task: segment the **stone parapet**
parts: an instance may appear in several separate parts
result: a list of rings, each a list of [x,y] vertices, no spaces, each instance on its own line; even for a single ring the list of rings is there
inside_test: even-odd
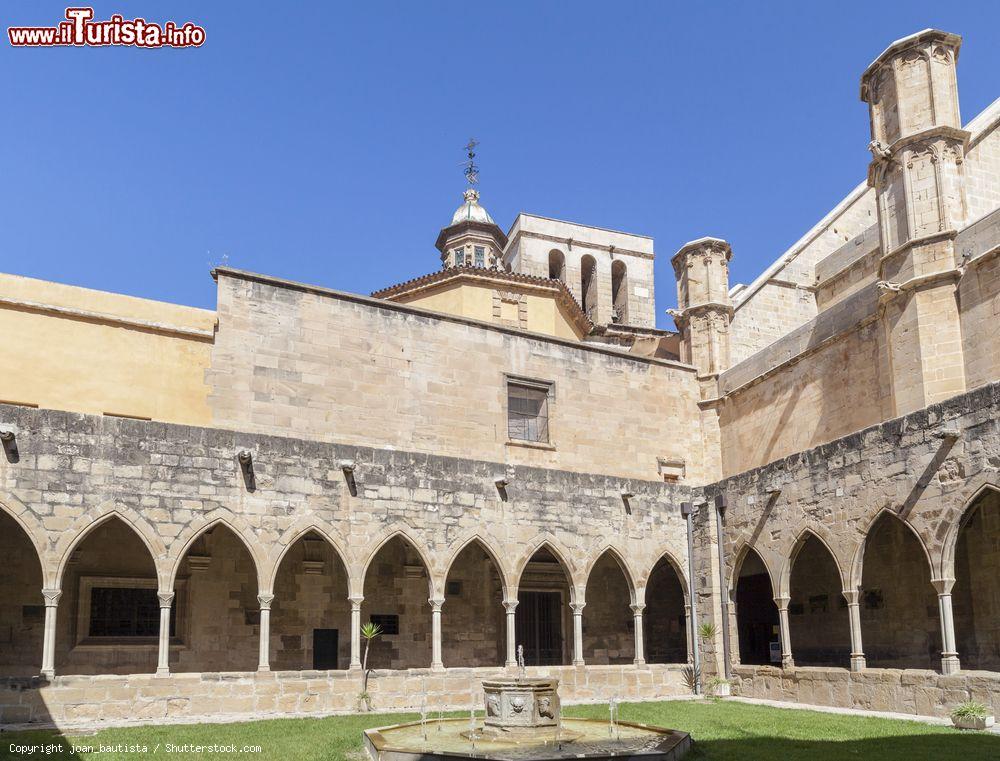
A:
[[[805,704],[876,711],[887,711],[924,716],[946,717],[955,705],[970,700],[984,703],[995,713],[1000,712],[1000,674],[993,672],[970,671],[948,676],[932,671],[871,668],[857,672],[836,668],[797,667],[784,669],[762,666],[736,666],[734,670],[734,693],[742,697],[795,702]]]
[[[36,679],[0,679],[0,726],[31,724],[70,727],[77,726],[167,723],[190,723],[210,719],[242,720],[355,713],[362,675],[353,671],[289,671],[257,673],[253,672],[175,674],[165,679],[151,674],[120,676],[57,676],[52,682]],[[659,664],[642,666],[608,666],[528,668],[528,676],[558,678],[562,703],[604,702],[615,696],[623,700],[652,700],[687,695],[681,664]],[[468,709],[473,693],[482,709],[482,680],[511,674],[502,668],[471,668],[432,672],[429,668],[378,672],[370,678],[369,689],[375,711],[419,710],[424,697],[429,711]]]

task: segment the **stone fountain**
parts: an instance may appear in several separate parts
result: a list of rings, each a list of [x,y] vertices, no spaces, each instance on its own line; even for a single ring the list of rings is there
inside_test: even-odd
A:
[[[469,719],[426,719],[426,708],[422,709],[420,721],[364,731],[364,746],[372,761],[459,761],[463,759],[484,759],[500,761],[547,761],[551,759],[586,759],[598,761],[627,758],[648,761],[677,761],[690,749],[692,741],[688,734],[658,727],[619,721],[617,717],[617,699],[610,702],[610,721],[588,719],[562,718],[557,678],[526,678],[519,648],[521,666],[517,678],[488,679],[482,683],[485,716],[480,724],[473,710]]]

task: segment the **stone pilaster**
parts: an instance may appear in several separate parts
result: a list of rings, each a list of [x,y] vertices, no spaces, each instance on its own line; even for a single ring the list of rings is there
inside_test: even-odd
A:
[[[872,160],[867,178],[876,195],[881,247],[878,282],[884,312],[883,321],[889,351],[895,414],[902,415],[963,392],[966,386],[957,287],[963,271],[954,243],[957,232],[966,222],[967,210],[964,159],[969,133],[962,129],[958,103],[956,66],[961,37],[929,29],[893,43],[865,72],[861,82],[861,98],[870,106]]]

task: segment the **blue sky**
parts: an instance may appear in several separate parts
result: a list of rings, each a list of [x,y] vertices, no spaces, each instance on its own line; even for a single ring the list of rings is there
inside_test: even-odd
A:
[[[890,41],[931,25],[964,35],[958,78],[965,122],[1000,95],[1000,4],[983,2],[803,3],[458,2],[380,3],[131,2],[95,3],[98,20],[116,13],[159,21],[192,21],[206,27],[207,43],[199,49],[16,49],[0,44],[5,117],[0,124],[0,271],[205,307],[216,303],[210,267],[226,258],[232,266],[362,293],[438,268],[434,239],[461,200],[463,146],[471,135],[479,139],[482,202],[505,230],[520,211],[650,235],[656,239],[659,325],[673,327],[662,311],[676,302],[669,257],[683,242],[704,235],[724,236],[734,245],[733,282],[748,282],[865,177],[868,109],[858,98],[859,75]],[[6,1],[0,11],[3,26],[56,23],[66,3]]]

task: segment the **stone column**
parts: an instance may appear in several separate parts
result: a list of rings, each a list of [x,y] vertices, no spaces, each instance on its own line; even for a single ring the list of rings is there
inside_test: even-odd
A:
[[[635,653],[634,664],[638,666],[645,665],[643,630],[643,613],[645,606],[644,604],[634,604],[630,606],[634,615],[635,641]]]
[[[777,597],[773,599],[778,608],[779,616],[779,628],[782,662],[782,668],[790,668],[794,667],[794,661],[792,655],[790,636],[788,612],[789,597]]]
[[[849,589],[841,591],[847,602],[849,619],[851,641],[850,670],[854,672],[863,671],[866,667],[866,660],[864,656],[861,629],[860,610],[859,601],[861,592],[857,589]]]
[[[435,671],[440,671],[444,670],[442,658],[442,651],[441,640],[442,636],[441,627],[441,610],[445,600],[442,598],[429,598],[428,601],[431,606],[432,620],[432,656],[431,669]]]
[[[574,635],[573,649],[574,653],[572,661],[572,665],[577,666],[581,666],[585,665],[583,654],[582,629],[582,620],[583,610],[585,606],[585,602],[577,602],[569,604],[573,613]]]
[[[506,611],[506,660],[505,667],[510,668],[517,667],[516,644],[516,624],[515,611],[518,604],[518,599],[502,601]]]
[[[351,604],[351,649],[350,664],[349,668],[352,670],[358,670],[362,668],[361,657],[361,606],[364,599],[363,596],[357,595],[348,597]]]
[[[274,598],[274,594],[259,594],[258,599],[260,606],[259,649],[259,662],[258,671],[264,672],[270,671],[269,658],[270,616],[270,608]]]
[[[961,668],[956,646],[951,593],[955,580],[951,578],[931,579],[938,594],[939,612],[942,634],[942,654],[941,665],[942,673],[946,675],[957,673]]]
[[[170,616],[175,593],[171,592],[159,592],[157,596],[159,601],[160,615],[158,650],[158,663],[156,672],[157,676],[169,676],[169,672]]]
[[[61,589],[43,589],[42,593],[44,598],[45,610],[41,675],[50,680],[54,678],[55,673],[54,668],[57,616],[57,608],[61,593]]]

